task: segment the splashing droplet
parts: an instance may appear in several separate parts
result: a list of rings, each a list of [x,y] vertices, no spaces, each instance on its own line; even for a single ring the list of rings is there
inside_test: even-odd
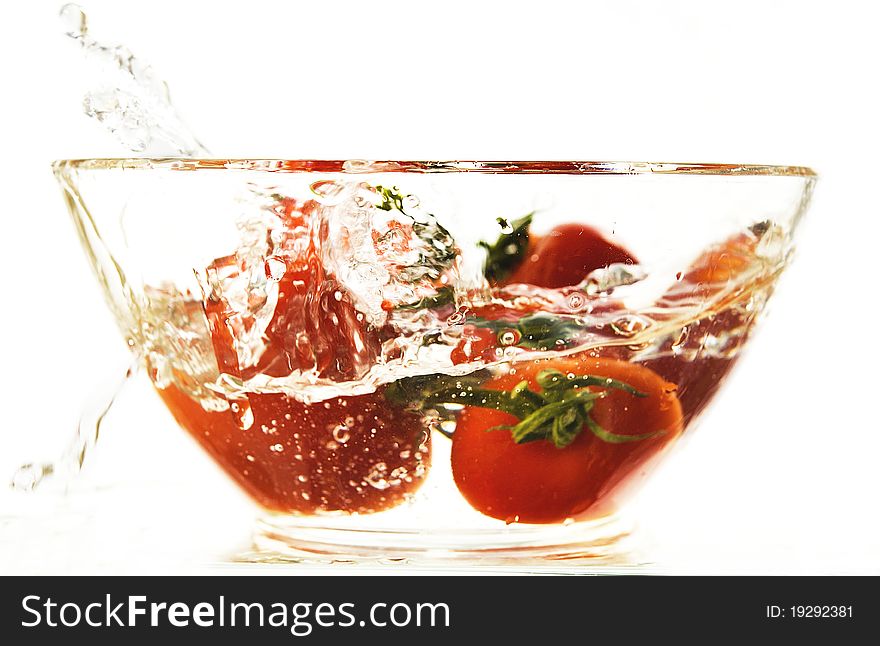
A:
[[[74,437],[58,459],[53,462],[32,462],[23,465],[16,470],[11,479],[10,486],[13,490],[23,492],[33,491],[50,477],[60,479],[62,485],[68,484],[82,469],[88,456],[92,453],[100,435],[103,422],[125,387],[138,372],[140,366],[136,363],[127,367],[121,379],[117,378],[110,386],[102,387],[92,403],[86,407],[79,420]]]
[[[86,36],[88,29],[86,15],[81,7],[73,3],[69,3],[62,6],[59,13],[66,35],[75,39],[80,39]]]
[[[86,114],[100,123],[129,151],[159,156],[205,157],[210,154],[186,126],[173,107],[167,85],[155,74],[152,68],[141,61],[127,48],[119,44],[102,43],[91,36],[85,12],[76,4],[65,4],[59,14],[66,35],[78,43],[90,66],[100,73],[96,74],[97,84],[84,94],[83,107]]]

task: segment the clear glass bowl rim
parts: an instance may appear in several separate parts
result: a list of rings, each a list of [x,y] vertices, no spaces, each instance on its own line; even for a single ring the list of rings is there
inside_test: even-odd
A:
[[[359,160],[307,160],[236,158],[221,159],[164,157],[166,158],[114,158],[68,159],[55,161],[52,165],[56,173],[65,169],[84,170],[216,170],[220,169],[288,173],[337,173],[354,174],[377,173],[462,173],[509,174],[630,175],[654,174],[691,175],[816,177],[816,173],[808,167],[794,166],[749,164],[600,161],[381,161]]]

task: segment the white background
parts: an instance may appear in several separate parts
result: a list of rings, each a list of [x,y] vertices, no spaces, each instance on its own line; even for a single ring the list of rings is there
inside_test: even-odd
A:
[[[84,0],[95,37],[124,42],[169,81],[177,107],[208,147],[219,156],[403,159],[606,159],[797,164],[811,166],[822,176],[800,239],[799,252],[747,357],[699,429],[639,499],[642,527],[653,558],[672,572],[880,572],[878,357],[875,329],[880,218],[876,198],[878,9],[865,2],[454,2],[119,2]],[[53,455],[71,432],[83,402],[125,356],[123,345],[98,293],[48,167],[55,157],[119,156],[123,151],[80,111],[79,50],[61,34],[56,2],[29,2],[7,9],[2,49],[3,97],[1,102],[2,256],[0,480],[23,460]],[[28,520],[44,502],[6,493],[0,499],[1,571],[115,571],[160,566],[185,570],[230,539],[232,526],[246,535],[250,507],[169,420],[141,383],[93,463],[105,483],[166,482],[150,491],[138,525],[123,495],[111,496],[113,511],[83,494],[60,503],[65,523]],[[85,521],[68,511],[87,507]],[[107,545],[118,547],[118,558],[107,557]]]

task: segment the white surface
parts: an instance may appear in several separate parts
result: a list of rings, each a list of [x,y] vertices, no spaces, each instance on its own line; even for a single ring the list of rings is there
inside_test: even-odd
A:
[[[875,500],[880,487],[880,425],[877,414],[877,254],[880,237],[874,158],[878,143],[876,82],[878,8],[858,2],[621,3],[407,2],[224,3],[164,1],[138,3],[86,2],[96,35],[125,42],[169,81],[178,107],[210,149],[221,155],[347,158],[619,159],[809,164],[822,176],[802,234],[798,259],[784,278],[766,324],[708,417],[639,501],[655,559],[671,572],[880,572],[880,529]],[[17,3],[1,41],[5,94],[0,109],[4,211],[0,232],[5,257],[0,335],[3,349],[0,476],[25,459],[53,455],[71,432],[82,402],[110,368],[124,359],[123,347],[80,250],[47,165],[53,158],[119,155],[113,143],[80,113],[76,76],[78,53],[60,33],[55,2]],[[5,494],[0,498],[0,572],[71,571],[194,571],[245,542],[250,507],[155,405],[145,400],[136,439],[123,424],[108,435],[91,475],[100,483],[123,483],[122,494],[72,496],[54,513],[50,504]],[[149,487],[151,481],[179,482],[176,487]]]

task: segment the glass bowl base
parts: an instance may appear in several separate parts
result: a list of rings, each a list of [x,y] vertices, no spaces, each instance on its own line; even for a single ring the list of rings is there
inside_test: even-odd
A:
[[[331,518],[312,518],[268,516],[259,519],[253,538],[253,551],[236,556],[236,562],[255,563],[292,563],[316,566],[341,565],[371,567],[406,566],[420,569],[505,570],[516,572],[549,572],[570,573],[593,570],[607,572],[641,569],[645,564],[639,561],[633,546],[632,523],[616,515],[597,520],[563,525],[512,525],[502,530],[425,529],[421,530],[361,528],[357,529],[336,525]]]

